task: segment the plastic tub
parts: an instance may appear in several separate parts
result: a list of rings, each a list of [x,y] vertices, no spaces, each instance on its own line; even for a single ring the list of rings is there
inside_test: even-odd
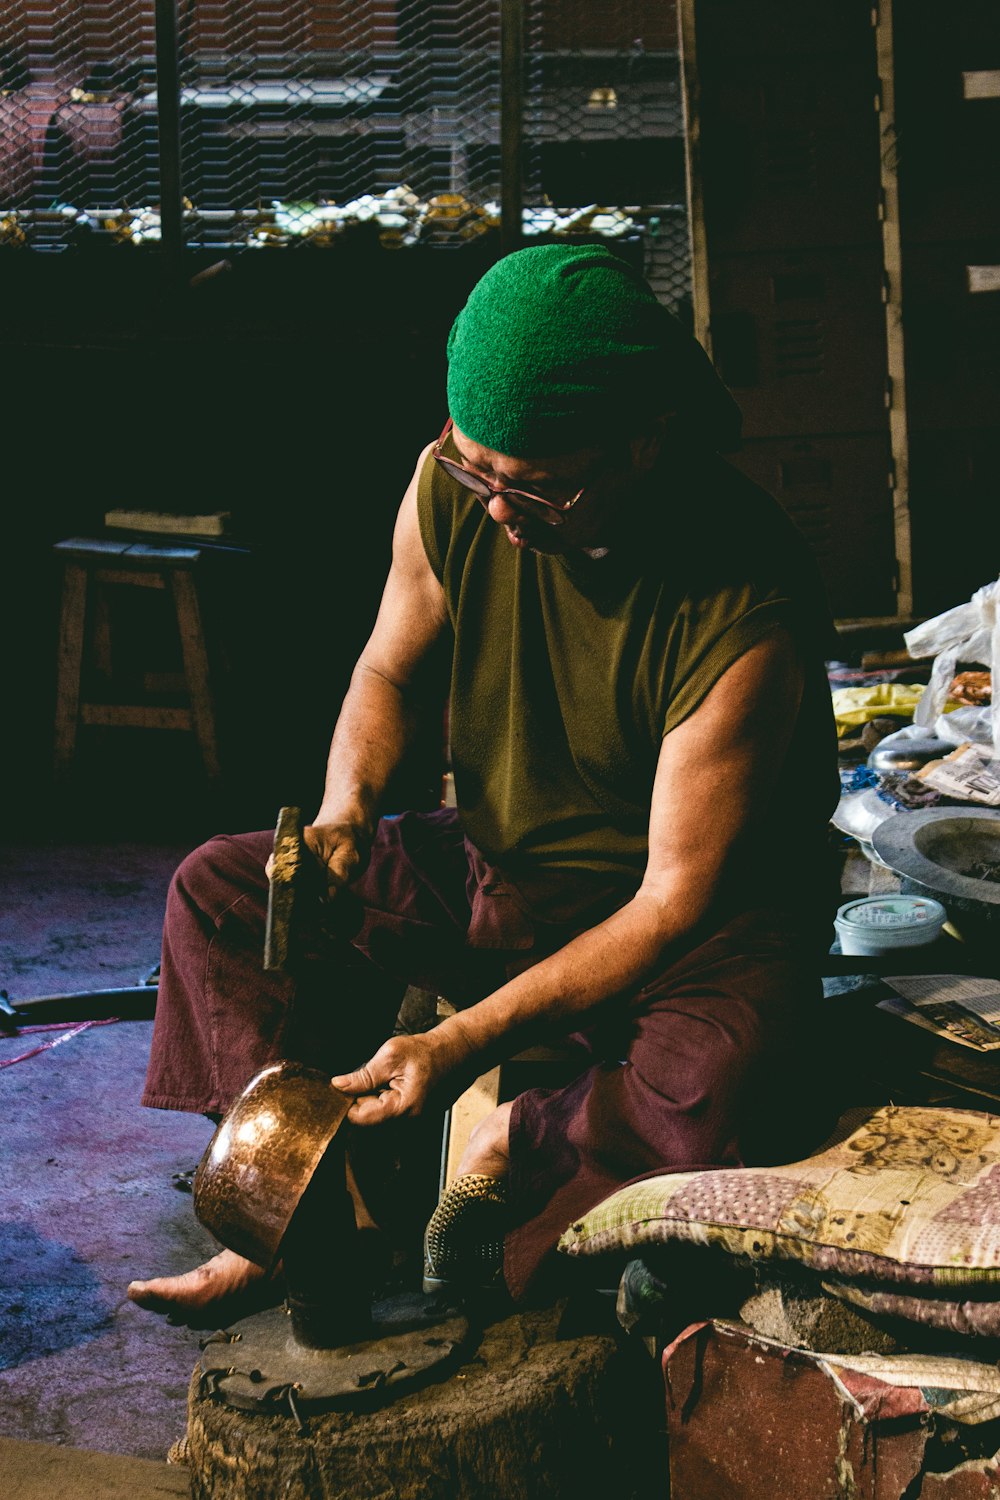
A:
[[[844,955],[875,955],[897,949],[926,945],[933,942],[940,936],[947,914],[944,907],[932,897],[894,895],[856,899],[839,907],[834,924]]]

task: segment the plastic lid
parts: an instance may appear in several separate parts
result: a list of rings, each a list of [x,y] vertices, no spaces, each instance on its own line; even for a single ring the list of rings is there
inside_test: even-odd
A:
[[[930,898],[900,895],[896,896],[862,898],[842,906],[837,913],[838,920],[861,927],[870,928],[907,928],[942,922],[946,919],[946,911],[940,903]]]

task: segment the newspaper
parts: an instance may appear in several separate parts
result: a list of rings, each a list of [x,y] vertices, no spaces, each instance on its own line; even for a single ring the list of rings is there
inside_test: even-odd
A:
[[[967,741],[943,758],[929,762],[916,773],[918,777],[948,796],[988,806],[1000,806],[1000,760],[994,758],[991,747]]]
[[[884,982],[897,993],[879,1002],[879,1008],[898,1015],[944,1038],[979,1051],[1000,1050],[1000,980],[949,974],[937,975],[911,975],[887,977]]]

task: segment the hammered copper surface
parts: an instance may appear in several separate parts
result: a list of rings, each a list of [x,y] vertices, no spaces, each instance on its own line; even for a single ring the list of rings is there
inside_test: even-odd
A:
[[[198,1166],[193,1185],[194,1210],[198,1218],[222,1244],[268,1270],[274,1263],[283,1237],[306,1186],[350,1108],[352,1098],[334,1088],[326,1074],[297,1063],[280,1062],[263,1069],[248,1084],[223,1117]]]

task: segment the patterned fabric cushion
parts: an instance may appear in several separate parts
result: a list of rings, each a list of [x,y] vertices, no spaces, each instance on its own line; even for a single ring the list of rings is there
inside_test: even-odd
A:
[[[961,1298],[991,1298],[1000,1294],[1000,1117],[968,1110],[889,1106],[844,1117],[830,1144],[813,1157],[785,1165],[669,1174],[648,1178],[618,1190],[566,1230],[558,1247],[570,1256],[594,1255],[679,1240],[721,1247],[734,1255],[757,1261],[797,1261],[827,1275],[932,1288],[962,1289]]]
[[[927,1327],[965,1336],[1000,1337],[1000,1300],[983,1297],[983,1287],[978,1288],[979,1296],[961,1301],[951,1300],[924,1290],[916,1290],[913,1294],[882,1286],[859,1284],[842,1280],[823,1280],[822,1289],[835,1297],[880,1318],[901,1318]]]

